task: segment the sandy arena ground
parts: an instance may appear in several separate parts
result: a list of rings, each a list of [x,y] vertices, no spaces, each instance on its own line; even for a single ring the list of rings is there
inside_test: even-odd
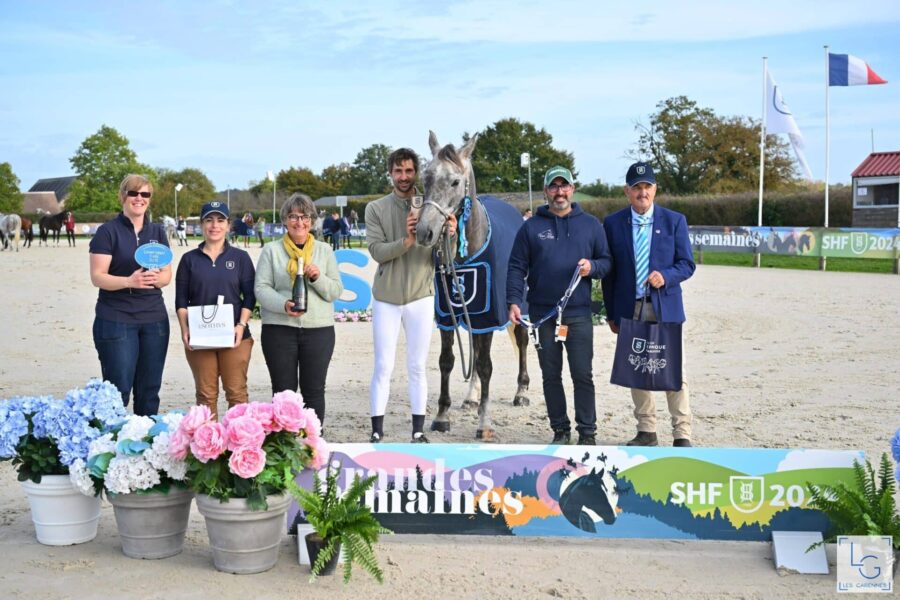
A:
[[[773,567],[770,544],[631,540],[501,539],[481,537],[389,536],[379,546],[379,557],[387,575],[382,587],[359,571],[347,587],[336,577],[308,585],[306,568],[299,567],[293,537],[285,536],[278,566],[256,576],[233,576],[214,571],[202,518],[194,509],[183,554],[171,559],[137,562],[121,555],[112,508],[104,502],[99,535],[93,542],[71,547],[46,547],[36,543],[27,502],[8,463],[2,463],[0,494],[0,598],[288,598],[299,597],[432,598],[436,593],[455,598],[739,597],[744,598],[824,597],[835,594],[834,576],[779,575]],[[772,270],[701,266],[684,288],[688,323],[686,335],[696,445],[711,447],[770,447],[860,449],[877,459],[899,424],[900,371],[894,361],[900,336],[900,276]],[[0,253],[0,278],[3,282],[4,333],[0,338],[0,398],[23,394],[63,394],[101,372],[90,334],[96,293],[89,282],[87,241],[80,239],[77,248],[38,248]],[[327,435],[332,442],[362,442],[369,436],[368,387],[373,361],[370,325],[358,323],[337,324],[337,344],[327,383]],[[531,407],[514,408],[515,368],[505,336],[495,339],[492,413],[500,439],[507,444],[550,441],[536,356],[530,353]],[[629,392],[607,384],[615,339],[605,327],[595,329],[595,375],[601,444],[622,444],[635,433]],[[193,403],[193,381],[183,352],[174,315],[174,285],[163,292],[171,315],[172,333],[162,392],[162,409],[185,408]],[[408,441],[410,426],[405,391],[404,351],[401,347],[385,424],[387,441]],[[433,442],[472,442],[477,421],[474,412],[457,408],[465,385],[455,376],[452,433],[430,435]],[[248,376],[252,400],[269,398],[270,385],[260,346],[256,345]],[[439,335],[433,335],[429,379],[429,415],[434,415],[437,403]],[[664,403],[660,398],[660,444],[672,443]],[[259,322],[252,323],[253,335],[259,335]],[[175,247],[176,260],[186,249]],[[258,247],[249,250],[256,260]]]

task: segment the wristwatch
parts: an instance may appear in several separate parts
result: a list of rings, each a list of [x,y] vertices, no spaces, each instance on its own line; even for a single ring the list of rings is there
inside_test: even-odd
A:
[[[245,330],[248,326],[248,323],[243,322],[239,322],[236,324],[245,328]]]

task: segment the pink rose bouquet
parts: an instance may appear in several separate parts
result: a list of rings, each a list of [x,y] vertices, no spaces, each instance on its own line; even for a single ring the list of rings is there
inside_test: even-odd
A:
[[[267,508],[266,496],[285,492],[287,478],[307,467],[321,468],[328,455],[327,443],[321,437],[321,425],[313,410],[305,407],[299,394],[288,390],[275,395],[271,402],[254,402],[237,405],[228,410],[220,423],[214,421],[208,407],[196,406],[191,408],[171,435],[169,442],[169,452],[173,458],[186,461],[188,481],[195,491],[224,501],[230,498],[246,498],[250,507],[259,510]]]

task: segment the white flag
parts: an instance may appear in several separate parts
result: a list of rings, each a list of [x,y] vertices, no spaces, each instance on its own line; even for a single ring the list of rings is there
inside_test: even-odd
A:
[[[779,86],[775,83],[771,73],[767,71],[767,90],[766,127],[767,133],[784,133],[788,134],[798,162],[806,178],[812,181],[812,175],[805,157],[803,137],[790,110],[784,101]]]

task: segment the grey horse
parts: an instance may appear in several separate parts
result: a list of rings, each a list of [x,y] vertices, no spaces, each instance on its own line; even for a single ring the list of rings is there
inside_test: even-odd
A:
[[[471,159],[477,140],[477,135],[470,139],[457,151],[453,145],[441,147],[434,132],[430,132],[429,143],[433,157],[423,172],[425,195],[416,230],[417,243],[425,247],[445,248],[439,259],[446,264],[453,260],[458,264],[486,246],[490,228],[488,212],[476,196],[475,179]],[[480,397],[477,403],[479,420],[475,439],[497,441],[489,412],[492,363],[490,354],[493,332],[473,334],[472,352],[474,356],[473,391],[480,385]],[[450,430],[449,410],[451,405],[449,390],[449,376],[454,364],[453,343],[455,330],[442,328],[440,357],[441,387],[438,404],[439,408],[431,427],[432,431],[445,432]],[[513,400],[514,406],[527,406],[529,401],[525,394],[530,382],[527,370],[526,354],[528,342],[527,330],[521,326],[506,325],[517,351],[518,363],[517,391]],[[444,244],[444,226],[449,214],[462,215],[466,197],[471,201],[468,221],[465,226],[467,252],[461,253],[454,244]],[[492,264],[492,269],[505,273],[505,266],[511,245],[511,239],[508,248],[500,248],[495,261],[502,261],[503,265]],[[494,305],[506,312],[505,280],[503,286],[493,286],[501,295]],[[515,212],[516,226],[521,225],[521,216],[506,204],[505,209]],[[472,407],[477,404],[471,396],[463,403],[463,407]],[[441,282],[437,281],[436,294],[442,294]]]
[[[6,250],[10,244],[10,238],[14,239],[14,248],[17,253],[19,250],[20,241],[22,226],[22,221],[18,214],[12,214],[6,215],[0,214],[0,244],[2,244],[2,250]]]

